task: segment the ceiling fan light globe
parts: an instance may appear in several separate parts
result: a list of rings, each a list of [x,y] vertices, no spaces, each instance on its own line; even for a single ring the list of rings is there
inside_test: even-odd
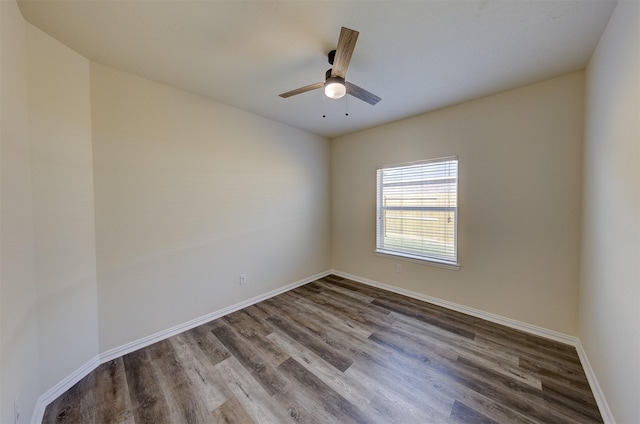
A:
[[[328,78],[325,84],[325,95],[330,98],[334,99],[338,99],[344,97],[346,93],[346,86],[341,78]]]

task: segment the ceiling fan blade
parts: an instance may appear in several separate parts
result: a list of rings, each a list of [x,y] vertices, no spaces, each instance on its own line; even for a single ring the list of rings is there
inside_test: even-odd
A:
[[[324,87],[325,82],[319,82],[317,83],[311,84],[306,86],[295,89],[281,94],[278,95],[283,98],[287,98],[296,95],[309,91]]]
[[[351,95],[371,105],[377,104],[381,99],[381,98],[370,92],[356,85],[349,82],[344,82],[347,89],[347,94]]]
[[[333,77],[338,77],[345,78],[346,73],[355,47],[359,32],[343,27],[341,28],[333,64],[331,75]]]

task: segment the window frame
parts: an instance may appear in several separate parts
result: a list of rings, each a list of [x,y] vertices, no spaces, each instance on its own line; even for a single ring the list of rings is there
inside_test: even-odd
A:
[[[435,266],[456,270],[460,269],[458,246],[458,227],[459,207],[458,203],[459,193],[459,160],[458,156],[448,156],[444,157],[387,165],[378,166],[376,170],[376,243],[375,254],[379,256],[392,258],[406,261]],[[451,261],[433,256],[408,253],[404,251],[385,248],[383,243],[385,227],[384,224],[384,207],[382,207],[384,190],[382,190],[382,179],[381,174],[384,170],[443,162],[456,161],[455,190],[455,207],[449,206],[445,208],[436,206],[428,206],[412,207],[406,210],[413,210],[436,211],[448,210],[454,212],[454,229],[453,244],[455,261]],[[403,210],[396,206],[393,210]]]

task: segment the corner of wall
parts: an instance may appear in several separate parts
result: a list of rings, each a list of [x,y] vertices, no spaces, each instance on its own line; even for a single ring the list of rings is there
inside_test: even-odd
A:
[[[591,59],[586,72],[586,87],[584,145],[583,212],[581,250],[579,333],[584,349],[584,356],[589,356],[590,366],[597,377],[599,390],[608,401],[611,419],[623,423],[640,422],[640,410],[637,397],[640,390],[640,295],[638,262],[640,258],[640,128],[637,121],[640,114],[640,1],[620,0],[617,5]]]

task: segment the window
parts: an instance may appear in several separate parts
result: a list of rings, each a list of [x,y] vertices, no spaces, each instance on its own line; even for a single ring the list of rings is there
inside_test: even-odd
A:
[[[458,165],[457,156],[439,159],[384,167],[377,170],[377,241],[376,252],[413,259],[430,261],[457,267],[457,187]]]

